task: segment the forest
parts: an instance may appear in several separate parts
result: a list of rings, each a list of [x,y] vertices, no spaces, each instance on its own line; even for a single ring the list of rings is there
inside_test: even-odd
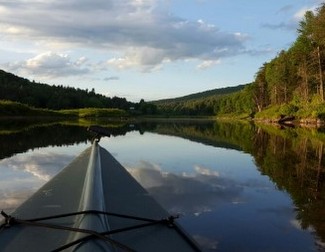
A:
[[[216,107],[222,106],[221,110],[225,110],[229,109],[226,106],[227,102],[231,100],[230,94],[237,94],[247,86],[245,85],[240,85],[236,86],[210,90],[177,98],[173,99],[168,99],[156,101],[152,103],[158,106],[159,114],[171,116],[173,115],[184,116],[211,116],[215,115],[215,111]],[[219,103],[222,101],[226,102],[223,104]]]
[[[309,115],[324,119],[325,114],[324,99],[324,81],[325,59],[325,3],[314,12],[310,11],[306,12],[303,20],[301,20],[297,31],[298,35],[296,40],[288,50],[283,50],[273,59],[269,62],[262,65],[258,71],[251,89],[254,102],[254,110],[260,112],[271,106],[282,107],[284,112],[288,114],[295,114],[302,117]]]
[[[56,110],[61,109],[83,108],[86,107],[102,108],[107,107],[113,108],[128,109],[136,104],[129,102],[124,98],[115,97],[111,98],[98,94],[96,94],[94,88],[90,91],[80,89],[76,89],[72,87],[56,86],[50,86],[50,85],[32,82],[28,80],[0,70],[0,100],[7,100],[19,102],[37,108],[44,108]]]
[[[32,108],[55,110],[62,110],[86,108],[103,108],[118,109],[126,111],[131,111],[135,114],[142,114],[153,113],[157,110],[155,106],[142,100],[138,103],[128,101],[124,98],[116,97],[109,97],[96,93],[94,89],[90,90],[83,90],[78,88],[66,87],[61,85],[55,86],[56,85],[51,86],[47,84],[37,83],[4,71],[0,69],[0,101],[7,101],[18,102],[16,103],[0,102],[0,115],[4,114],[2,110],[10,108],[16,110],[12,115],[18,115],[20,110],[24,114],[27,110],[27,108],[21,105],[26,105]],[[31,114],[36,113],[32,109]],[[5,114],[10,115],[10,112]]]

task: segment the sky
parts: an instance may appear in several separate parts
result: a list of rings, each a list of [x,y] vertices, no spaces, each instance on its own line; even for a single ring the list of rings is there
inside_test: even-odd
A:
[[[325,0],[274,0],[270,1],[254,0],[4,0],[0,2],[0,69],[34,81],[54,85],[61,85],[90,90],[94,88],[96,92],[111,97],[116,96],[125,98],[130,101],[137,102],[141,99],[148,101],[177,97],[222,87],[235,86],[252,82],[256,73],[261,66],[275,57],[282,50],[288,49],[296,39],[299,22],[307,10],[315,10]]]

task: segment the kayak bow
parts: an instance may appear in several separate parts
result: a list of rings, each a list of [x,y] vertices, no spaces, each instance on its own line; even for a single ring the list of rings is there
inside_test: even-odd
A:
[[[12,213],[12,217],[2,211],[5,220],[0,227],[0,237],[1,251],[102,251],[165,251],[201,251],[195,242],[184,232],[175,219],[177,216],[170,216],[125,169],[111,154],[94,141],[91,147],[87,149],[70,164]]]

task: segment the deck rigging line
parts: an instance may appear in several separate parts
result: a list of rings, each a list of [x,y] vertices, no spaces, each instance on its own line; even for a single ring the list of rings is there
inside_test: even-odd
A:
[[[188,243],[194,248],[198,251],[200,251],[190,238],[189,239],[177,225],[176,226],[174,220],[180,217],[178,216],[171,216],[159,220],[115,213],[105,212],[94,210],[89,210],[85,211],[77,212],[63,214],[31,219],[25,220],[13,217],[7,214],[3,211],[1,211],[1,215],[5,218],[5,222],[0,226],[0,231],[1,231],[14,225],[18,224],[41,227],[60,230],[83,233],[87,235],[53,250],[53,252],[57,252],[62,251],[68,248],[82,243],[91,239],[100,239],[105,241],[122,249],[126,251],[134,252],[135,250],[119,242],[106,236],[118,233],[125,232],[133,230],[147,227],[160,224],[168,226],[169,228],[173,228],[184,237]],[[129,226],[108,231],[102,232],[97,232],[92,230],[69,227],[39,222],[41,221],[62,218],[71,216],[84,215],[86,214],[93,214],[111,216],[128,219],[130,219],[147,222],[141,224]]]

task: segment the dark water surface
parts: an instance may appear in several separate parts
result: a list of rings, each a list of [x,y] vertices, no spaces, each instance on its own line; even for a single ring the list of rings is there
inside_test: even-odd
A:
[[[204,251],[325,251],[325,220],[324,151],[325,133],[320,129],[286,128],[282,129],[271,126],[258,126],[247,123],[229,123],[194,121],[181,122],[158,122],[112,125],[105,124],[113,135],[109,138],[102,138],[100,144],[110,152],[169,212],[182,214],[180,221],[185,229],[200,243]],[[0,208],[9,212],[14,209],[90,145],[91,136],[86,130],[86,126],[75,124],[37,124],[9,121],[0,123]]]

